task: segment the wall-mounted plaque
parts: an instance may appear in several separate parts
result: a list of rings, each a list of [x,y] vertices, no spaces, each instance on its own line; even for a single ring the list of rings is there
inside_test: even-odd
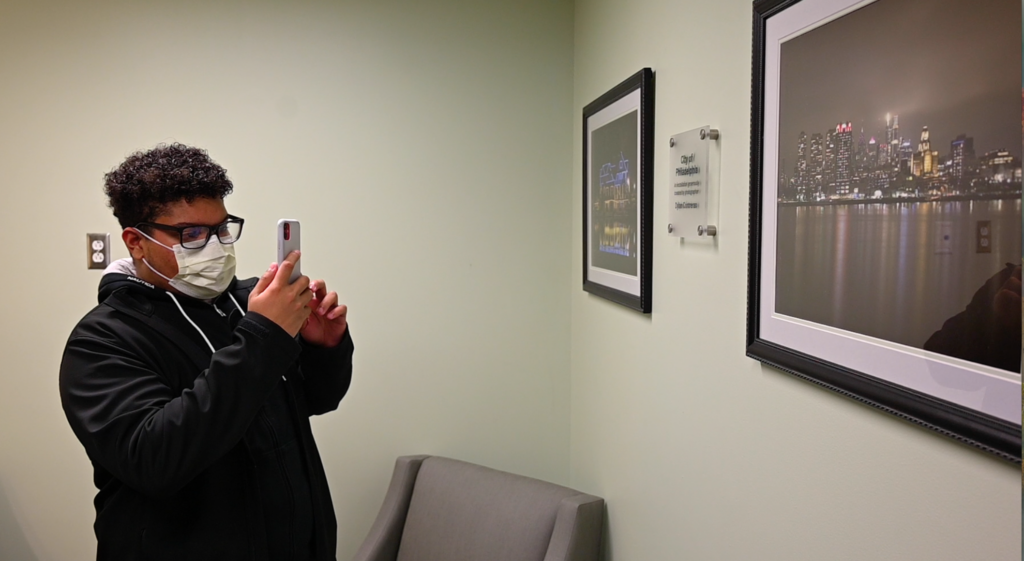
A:
[[[718,130],[706,126],[674,135],[670,139],[670,184],[668,231],[670,235],[685,238],[711,238],[717,234],[717,212],[713,212],[711,194],[718,188],[718,159],[713,157],[712,150],[718,139]]]

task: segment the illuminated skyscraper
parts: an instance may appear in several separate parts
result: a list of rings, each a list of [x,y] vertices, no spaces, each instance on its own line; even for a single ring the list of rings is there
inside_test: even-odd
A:
[[[897,168],[900,173],[905,175],[911,173],[911,163],[913,159],[913,148],[910,140],[901,140],[898,151]]]
[[[835,170],[836,176],[835,182],[834,195],[838,197],[844,197],[849,195],[852,180],[853,170],[853,134],[852,123],[848,123],[844,124],[840,123],[836,128],[835,142],[836,146],[836,166]]]
[[[809,144],[808,163],[809,187],[810,191],[816,194],[822,190],[822,186],[824,169],[824,150],[822,133],[815,133],[811,136]]]
[[[887,133],[886,140],[889,146],[888,153],[890,159],[888,163],[892,164],[893,169],[900,169],[902,141],[899,131],[898,115],[893,115],[890,121],[890,117],[887,113]]]
[[[836,157],[836,130],[828,130],[825,135],[824,148],[822,191],[830,193],[834,191],[835,185]]]
[[[878,147],[879,161],[879,165],[885,165],[889,163],[890,159],[892,136],[892,117],[890,114],[886,114],[885,134]]]
[[[796,183],[798,194],[804,194],[808,188],[807,165],[807,136],[805,132],[801,131],[798,138],[798,146],[797,159],[794,176]]]
[[[784,170],[786,165],[785,159],[783,159],[782,164],[779,168],[778,183],[778,189],[781,194],[786,190],[788,186],[787,184],[788,178]]]
[[[958,186],[963,186],[969,169],[973,164],[975,157],[972,137],[968,137],[964,134],[960,134],[951,142],[950,149],[950,154],[951,168],[949,171],[951,181]]]
[[[938,153],[931,150],[930,143],[930,134],[927,126],[923,126],[918,151],[914,154],[912,162],[912,174],[922,177],[933,176],[936,171],[938,161]]]
[[[859,135],[856,141],[854,151],[854,158],[857,159],[861,158],[866,151],[867,147],[867,142],[864,131],[863,126],[859,130]]]

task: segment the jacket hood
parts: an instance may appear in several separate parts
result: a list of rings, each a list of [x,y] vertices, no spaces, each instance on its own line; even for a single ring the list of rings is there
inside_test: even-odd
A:
[[[98,288],[98,302],[102,303],[115,291],[122,288],[127,288],[131,290],[146,293],[151,297],[159,297],[164,291],[159,289],[152,284],[137,277],[134,265],[130,258],[115,260],[105,269]]]

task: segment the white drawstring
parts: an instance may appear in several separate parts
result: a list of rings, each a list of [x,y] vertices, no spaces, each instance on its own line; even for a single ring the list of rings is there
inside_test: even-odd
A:
[[[245,317],[246,313],[241,307],[237,301],[234,297],[229,291],[227,294],[236,307],[242,314]],[[286,376],[282,375],[282,380],[288,381],[287,380]]]
[[[167,293],[175,303],[182,314],[199,333],[210,348],[212,353],[217,351],[210,342],[203,331],[198,326],[186,313],[172,292],[167,292]],[[244,317],[245,313],[231,293],[228,293],[229,297],[243,315]],[[282,375],[282,379],[286,381],[287,380],[286,376]]]
[[[242,314],[244,316],[246,313],[240,306],[237,301],[234,297],[229,291],[228,294],[229,297],[236,306],[237,308]]]
[[[168,291],[167,293],[178,307],[182,314],[189,322],[200,334],[211,350],[211,352],[216,352],[216,350],[208,339],[205,334],[191,318],[187,314],[184,310],[181,305],[176,298],[172,293]]]

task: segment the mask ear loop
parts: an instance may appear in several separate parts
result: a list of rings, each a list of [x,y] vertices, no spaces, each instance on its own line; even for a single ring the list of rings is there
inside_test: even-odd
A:
[[[130,228],[147,239],[158,245],[167,249],[173,252],[173,248],[169,247],[148,235],[137,228]],[[153,272],[170,283],[172,279],[163,274],[155,268],[143,257],[142,262]]]
[[[166,245],[153,238],[137,228],[131,228],[135,231],[152,242],[173,252],[174,248]]]

